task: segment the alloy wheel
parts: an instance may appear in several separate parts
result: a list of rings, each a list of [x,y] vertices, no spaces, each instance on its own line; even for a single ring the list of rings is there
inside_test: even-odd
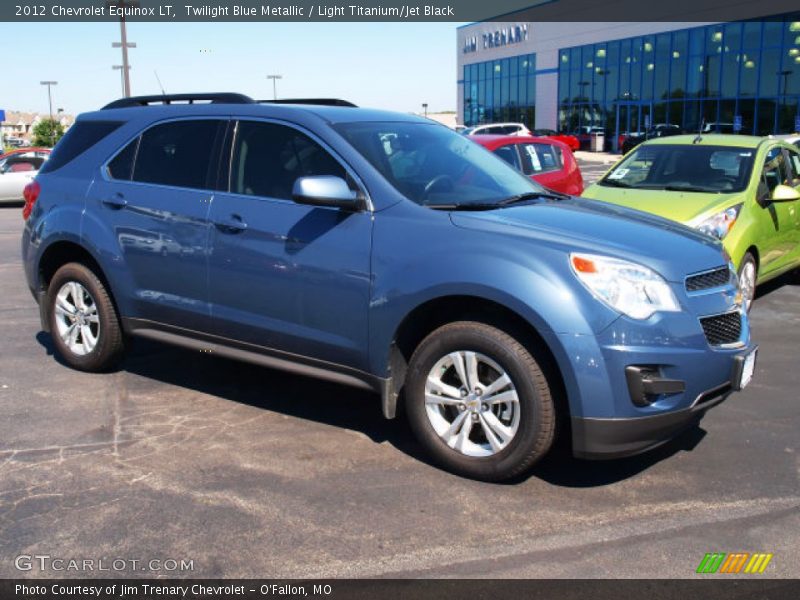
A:
[[[494,455],[508,446],[517,434],[520,420],[520,403],[516,388],[507,372],[490,358],[481,353],[469,351],[452,352],[438,360],[429,372],[425,387],[425,407],[428,420],[441,439],[453,450],[470,457],[486,457]]]
[[[742,300],[746,311],[749,311],[751,305],[754,298],[756,286],[756,269],[755,264],[751,261],[747,261],[742,267],[741,272],[739,275],[739,285],[742,295]]]
[[[76,281],[67,281],[59,290],[56,296],[55,309],[55,322],[58,335],[70,351],[77,356],[84,356],[92,352],[98,343],[100,332],[100,322],[97,307],[94,299],[85,287]]]

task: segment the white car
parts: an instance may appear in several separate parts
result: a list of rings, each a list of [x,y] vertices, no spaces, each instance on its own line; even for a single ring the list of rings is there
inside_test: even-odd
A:
[[[784,134],[769,136],[777,139],[781,139],[794,146],[800,148],[800,133],[794,133],[792,134]]]
[[[35,153],[14,154],[0,161],[0,203],[17,202],[23,200],[23,191],[26,185],[34,179],[42,165],[46,161],[47,157],[40,156]]]
[[[531,131],[522,123],[494,123],[467,128],[461,132],[464,135],[502,135],[531,136]]]

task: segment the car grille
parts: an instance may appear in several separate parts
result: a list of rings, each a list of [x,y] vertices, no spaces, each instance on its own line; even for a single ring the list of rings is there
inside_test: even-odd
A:
[[[687,277],[685,283],[686,291],[693,292],[723,286],[729,283],[731,278],[731,273],[728,267],[721,267],[716,269]]]
[[[701,318],[700,322],[704,331],[708,343],[713,346],[718,346],[738,342],[741,335],[742,323],[742,318],[739,311],[735,311],[724,314],[709,317]]]

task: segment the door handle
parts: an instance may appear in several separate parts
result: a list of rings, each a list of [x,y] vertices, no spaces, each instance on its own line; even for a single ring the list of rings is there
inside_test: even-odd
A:
[[[111,208],[116,209],[120,209],[126,207],[128,203],[122,194],[117,193],[110,197],[104,198],[102,201],[103,204]]]
[[[243,232],[247,229],[247,225],[240,215],[236,214],[232,214],[229,218],[214,221],[214,224],[221,232],[234,234]]]

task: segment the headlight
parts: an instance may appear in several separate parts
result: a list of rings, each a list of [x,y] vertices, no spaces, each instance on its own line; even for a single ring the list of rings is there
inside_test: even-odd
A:
[[[703,233],[721,240],[726,236],[737,220],[742,204],[738,204],[727,209],[719,212],[693,225],[695,228]]]
[[[666,281],[659,275],[647,267],[634,263],[614,258],[595,255],[571,253],[570,258],[571,266],[578,279],[598,298],[612,308],[635,319],[647,319],[657,311],[676,312],[681,310],[676,298]]]

